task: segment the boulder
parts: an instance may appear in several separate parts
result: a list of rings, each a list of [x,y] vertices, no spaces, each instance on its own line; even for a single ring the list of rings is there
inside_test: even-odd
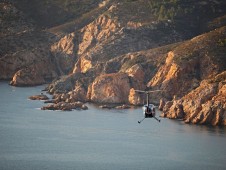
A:
[[[140,94],[134,91],[136,90],[133,88],[130,89],[130,90],[128,99],[130,104],[134,105],[138,105],[143,103],[143,100]]]
[[[53,104],[49,104],[46,106],[44,106],[40,109],[45,110],[58,110],[67,111],[71,111],[75,109],[78,110],[87,110],[88,108],[87,106],[80,102],[67,103],[65,102],[58,102],[60,103]]]
[[[68,101],[70,102],[79,101],[83,101],[83,102],[87,101],[87,100],[86,96],[87,92],[84,88],[85,87],[80,86],[76,86],[74,90],[69,92],[69,94],[68,92],[69,96]]]
[[[124,104],[122,105],[114,107],[117,109],[127,109],[132,108],[128,105]]]
[[[114,109],[116,107],[112,105],[100,105],[99,108],[104,109]]]
[[[158,107],[160,111],[162,111],[166,103],[166,99],[162,98],[160,100],[159,107]]]
[[[102,75],[96,78],[92,84],[89,88],[87,96],[88,100],[89,98],[92,102],[103,103],[128,103],[128,97],[130,89],[130,81],[128,75],[125,73],[111,73],[113,74],[108,74]]]
[[[134,65],[130,68],[126,70],[126,74],[127,72],[129,76],[132,77],[137,80],[143,83],[144,82],[144,78],[145,74],[143,69],[141,65],[140,64],[136,64]]]
[[[29,97],[30,100],[48,100],[49,99],[46,95],[42,94],[38,95],[34,95]]]
[[[33,86],[43,84],[45,83],[45,80],[42,75],[40,75],[38,71],[34,69],[24,69],[17,71],[15,75],[13,77],[12,82],[11,80],[10,85],[17,86]]]

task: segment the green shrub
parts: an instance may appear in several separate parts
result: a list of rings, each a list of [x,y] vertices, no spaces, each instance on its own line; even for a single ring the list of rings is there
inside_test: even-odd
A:
[[[226,38],[224,39],[220,39],[218,40],[217,45],[221,47],[225,47],[226,45]]]

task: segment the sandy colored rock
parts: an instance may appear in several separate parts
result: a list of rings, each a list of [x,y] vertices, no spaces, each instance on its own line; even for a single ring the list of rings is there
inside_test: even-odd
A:
[[[143,99],[141,97],[139,93],[135,92],[135,89],[133,88],[131,88],[129,94],[129,98],[128,99],[130,104],[134,105],[138,105],[143,103]]]
[[[114,74],[108,74],[97,77],[92,84],[89,91],[88,97],[91,101],[101,103],[128,103],[128,96],[130,89],[130,85],[128,75],[125,73],[118,73]]]
[[[33,69],[32,70],[28,69],[21,69],[23,70],[19,70],[14,76],[11,82],[10,83],[11,85],[16,86],[32,86],[39,85],[45,83],[45,79],[44,81],[43,76],[40,75],[39,72]]]
[[[199,124],[218,125],[225,125],[226,115],[226,109],[225,105],[226,101],[226,84],[225,86],[226,80],[226,72],[222,72],[222,73],[218,75],[213,79],[206,80],[202,81],[202,82],[198,88],[192,91],[180,99],[179,100],[175,100],[171,106],[169,105],[165,105],[163,111],[165,116],[171,118],[177,119],[181,119],[182,118],[187,123]]]

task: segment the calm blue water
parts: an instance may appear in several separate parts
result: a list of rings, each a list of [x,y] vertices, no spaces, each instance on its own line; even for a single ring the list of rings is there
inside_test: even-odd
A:
[[[141,109],[119,110],[100,110],[89,104],[89,110],[85,111],[74,111],[70,112],[52,111],[43,111],[39,109],[44,103],[40,101],[31,101],[26,99],[31,95],[39,94],[43,86],[28,88],[18,88],[9,86],[4,82],[0,82],[0,169],[3,170],[129,170],[146,170],[185,169],[201,170],[226,169],[226,128],[200,126],[183,124],[183,122],[164,119],[159,123],[153,119],[145,119],[140,125],[136,122],[142,118]]]

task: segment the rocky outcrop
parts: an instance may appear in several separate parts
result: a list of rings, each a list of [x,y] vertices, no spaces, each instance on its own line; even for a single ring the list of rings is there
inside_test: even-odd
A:
[[[27,51],[23,51],[8,56],[8,55],[0,59],[0,70],[2,74],[0,76],[3,79],[8,79],[12,78],[11,84],[17,86],[30,86],[42,84],[46,83],[50,80],[57,76],[56,69],[52,63],[50,62],[50,58],[47,56],[41,56],[43,55],[38,52],[34,51],[33,52]],[[43,59],[38,60],[35,58],[38,56]]]
[[[65,102],[60,102],[56,104],[49,104],[46,106],[44,106],[40,109],[45,110],[60,110],[65,111],[80,110],[86,110],[89,108],[86,105],[80,102],[67,103]]]
[[[171,101],[165,102],[165,106],[160,107],[163,111],[162,116],[174,119],[182,119],[187,123],[221,125],[225,125],[225,96],[224,92],[225,76],[226,75],[225,71],[226,65],[221,61],[225,61],[224,53],[225,51],[225,44],[220,42],[226,38],[226,26],[206,34],[196,37],[191,40],[184,43],[175,48],[172,52],[169,52],[164,65],[160,68],[158,72],[148,84],[153,87],[157,86],[167,91],[170,96],[163,95],[169,100],[171,95],[177,96]]]
[[[87,100],[86,95],[88,88],[89,84],[91,84],[93,80],[93,78],[91,77],[87,77],[85,74],[81,73],[76,73],[66,76],[62,76],[58,79],[54,80],[47,88],[48,92],[51,94],[66,94],[68,93],[71,97],[69,98],[77,99],[81,101],[85,101]]]
[[[145,71],[142,66],[143,65],[137,64],[134,65],[130,68],[126,70],[126,73],[131,77],[134,79],[135,79],[139,82],[143,83],[144,81]]]
[[[88,95],[87,93],[88,99],[89,99],[94,102],[101,103],[128,103],[128,96],[130,88],[130,81],[128,75],[124,73],[114,73],[112,74],[102,75],[96,78],[93,83],[89,86]]]
[[[34,100],[45,100],[45,102],[44,103],[48,104],[40,109],[45,110],[56,110],[71,111],[76,109],[79,110],[86,110],[89,108],[80,100],[82,99],[79,95],[79,99],[76,92],[76,94],[73,94],[73,92],[70,92],[68,93],[54,94],[52,99],[49,99],[48,96],[45,95],[41,93],[40,95],[34,95],[29,97],[29,99]]]
[[[181,97],[188,93],[190,91],[198,87],[201,81],[215,76],[219,73],[225,69],[225,65],[222,61],[226,60],[223,54],[226,48],[220,46],[219,42],[226,37],[226,26],[206,34],[201,35],[185,42],[179,45],[167,54],[167,57],[164,65],[160,67],[158,71],[148,84],[148,87],[154,88],[158,88],[164,90],[168,92],[167,96],[160,96],[163,97],[169,98],[175,95]],[[218,60],[214,55],[217,55]]]
[[[54,59],[51,55],[49,51],[48,46],[42,45],[38,48],[34,46],[41,44],[38,41],[36,36],[43,36],[42,32],[38,35],[32,36],[27,33],[24,34],[19,36],[2,38],[0,45],[4,48],[1,52],[3,56],[0,56],[0,79],[8,80],[13,78],[12,85],[17,85],[17,81],[19,86],[22,85],[27,86],[41,84],[46,83],[54,78],[58,76],[58,72],[57,68],[54,63]],[[34,75],[34,83],[31,82],[33,78]],[[30,77],[30,81],[28,78],[26,77]],[[26,83],[27,79],[29,81]],[[30,76],[29,74],[30,71]]]
[[[120,105],[115,104],[111,105],[108,104],[104,105],[100,105],[99,108],[104,109],[128,109],[132,107],[129,105],[124,104]]]
[[[60,41],[56,43],[51,46],[51,51],[54,57],[55,57],[56,63],[61,75],[63,75],[67,74],[72,71],[74,64],[74,63],[76,60],[77,55],[77,51],[76,49],[77,47],[75,33],[71,33],[63,37]]]
[[[163,115],[169,118],[178,119],[183,119],[187,123],[201,124],[222,125],[226,125],[226,104],[225,106],[226,100],[226,72],[222,72],[222,73],[216,76],[216,78],[202,81],[199,87],[189,93],[180,99],[175,101],[171,102],[173,104],[168,105],[166,104],[163,109]]]
[[[48,96],[44,94],[39,94],[41,95],[34,95],[29,97],[30,100],[47,100],[50,98]]]
[[[135,93],[135,89],[133,88],[130,89],[130,90],[128,99],[130,104],[134,105],[138,105],[142,103],[143,101],[140,95],[136,92]]]
[[[81,30],[79,33],[79,41],[80,39],[78,46],[78,55],[81,56],[81,57],[75,65],[73,72],[75,73],[79,71],[84,73],[88,71],[91,68],[96,65],[96,60],[92,59],[96,52],[98,54],[103,53],[103,47],[101,47],[101,44],[108,40],[111,36],[115,35],[116,32],[120,30],[121,26],[120,25],[116,19],[112,19],[106,16],[107,15],[102,15],[94,21],[83,28]]]
[[[17,71],[13,78],[11,82],[10,81],[10,85],[17,86],[31,86],[40,85],[45,83],[45,81],[41,75],[39,74],[38,73],[36,70],[32,69],[33,70],[27,69],[24,69]]]

